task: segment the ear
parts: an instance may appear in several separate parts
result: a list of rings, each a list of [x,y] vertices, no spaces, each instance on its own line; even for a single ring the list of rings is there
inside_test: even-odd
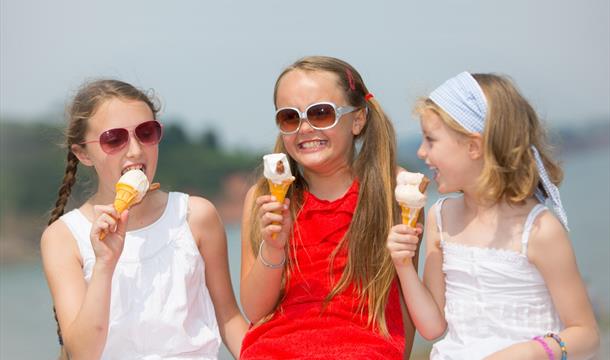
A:
[[[472,160],[476,160],[481,158],[483,155],[483,143],[481,134],[477,133],[475,133],[470,136],[469,135],[468,144],[468,152],[469,156]]]
[[[366,125],[367,117],[367,112],[368,112],[366,107],[363,108],[355,112],[352,124],[352,132],[354,136],[355,136],[359,135],[365,126]]]
[[[70,146],[70,151],[77,157],[81,164],[85,165],[86,166],[93,166],[93,163],[89,157],[88,154],[87,150],[81,145],[74,144]]]

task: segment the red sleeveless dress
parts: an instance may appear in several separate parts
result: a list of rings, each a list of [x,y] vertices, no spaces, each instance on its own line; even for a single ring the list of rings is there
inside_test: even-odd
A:
[[[386,338],[367,324],[367,306],[362,315],[357,311],[358,303],[353,285],[334,297],[323,311],[323,301],[331,289],[329,274],[329,257],[349,227],[358,199],[359,183],[355,180],[345,195],[334,201],[320,200],[307,191],[304,195],[304,206],[298,215],[293,234],[295,248],[290,255],[295,265],[286,287],[286,295],[279,308],[270,320],[258,326],[251,327],[243,341],[240,359],[402,359],[405,345],[404,332],[397,280],[392,283],[385,315],[390,337]],[[335,257],[333,275],[336,282],[340,277],[346,263],[347,251],[342,251]]]

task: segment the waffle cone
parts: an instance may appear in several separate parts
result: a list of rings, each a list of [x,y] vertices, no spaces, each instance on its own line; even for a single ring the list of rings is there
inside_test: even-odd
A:
[[[401,204],[401,212],[402,224],[405,224],[412,228],[415,228],[417,220],[418,219],[421,208],[412,208]]]
[[[114,202],[114,207],[119,215],[125,210],[135,203],[135,201],[138,195],[138,191],[131,186],[123,183],[116,183],[116,194]]]
[[[277,184],[269,180],[268,181],[269,189],[271,194],[276,197],[277,201],[281,203],[283,203],[288,190],[290,186],[294,180],[292,178],[291,180],[287,180],[281,183],[282,184]]]
[[[283,203],[288,190],[290,186],[294,180],[294,177],[279,184],[275,183],[270,180],[268,180],[269,189],[271,194],[276,197],[278,202]],[[272,234],[272,238],[276,238],[277,234]]]

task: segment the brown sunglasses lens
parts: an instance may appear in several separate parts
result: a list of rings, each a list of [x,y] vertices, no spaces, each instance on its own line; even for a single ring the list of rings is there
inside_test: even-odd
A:
[[[300,115],[296,110],[292,109],[286,109],[279,111],[276,115],[276,122],[281,131],[287,132],[291,132],[295,131],[298,127],[300,122]]]
[[[336,119],[334,107],[329,104],[317,104],[307,109],[307,118],[312,126],[316,128],[325,128],[329,127],[333,125]]]
[[[329,104],[317,104],[308,108],[306,114],[309,124],[316,129],[321,129],[330,127],[335,123],[336,119],[335,109]],[[300,115],[295,109],[283,109],[276,114],[276,122],[281,131],[290,133],[295,131],[298,129],[301,120]]]

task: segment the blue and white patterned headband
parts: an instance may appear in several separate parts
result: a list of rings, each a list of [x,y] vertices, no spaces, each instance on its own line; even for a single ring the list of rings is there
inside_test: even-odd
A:
[[[429,97],[433,101],[463,127],[471,133],[484,133],[485,121],[487,113],[487,104],[485,96],[480,86],[470,73],[463,72],[448,80],[432,92]],[[531,148],[534,155],[541,183],[552,202],[556,214],[567,231],[569,232],[567,216],[565,210],[562,205],[559,190],[551,181],[545,168],[540,155],[536,147],[532,145]],[[547,198],[541,189],[537,188],[535,194],[536,198],[542,203],[546,202]]]

